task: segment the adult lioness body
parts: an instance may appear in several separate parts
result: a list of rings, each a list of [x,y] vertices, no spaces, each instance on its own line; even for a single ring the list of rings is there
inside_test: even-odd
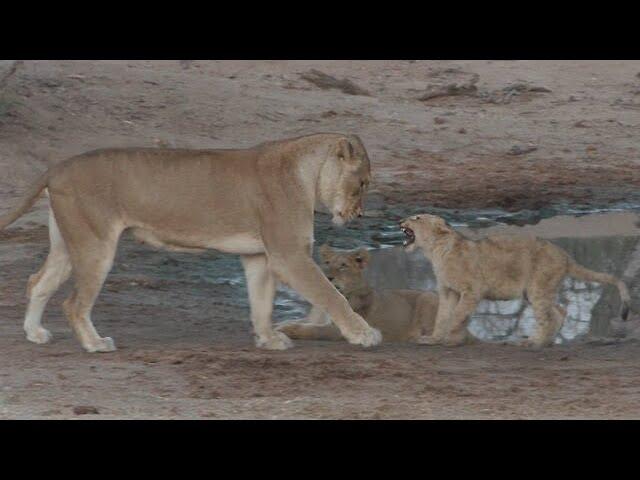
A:
[[[437,279],[439,296],[439,306],[433,334],[422,339],[419,343],[458,345],[464,343],[467,336],[467,321],[481,299],[508,300],[525,297],[531,302],[536,320],[536,333],[525,344],[537,347],[550,345],[563,322],[566,313],[563,308],[555,304],[557,292],[563,279],[568,276],[581,280],[612,284],[618,288],[622,301],[621,317],[626,320],[630,302],[629,293],[624,282],[608,274],[595,272],[579,265],[564,251],[548,241],[531,236],[518,237],[499,235],[476,241],[465,238],[453,229],[440,217],[421,213],[401,222],[401,227],[407,237],[405,244],[408,251],[419,247],[431,262]]]
[[[43,189],[48,189],[51,207],[50,222],[51,251],[45,265],[29,282],[30,301],[24,326],[28,339],[40,343],[48,342],[50,335],[41,325],[41,317],[45,304],[58,287],[73,273],[75,284],[74,293],[64,302],[64,309],[79,340],[88,352],[114,350],[112,339],[99,337],[90,319],[93,304],[111,267],[120,235],[125,229],[132,228],[137,237],[157,247],[188,251],[212,248],[241,255],[247,278],[253,324],[258,346],[273,349],[287,348],[291,341],[283,334],[272,329],[271,318],[276,279],[288,283],[313,304],[327,311],[342,333],[350,342],[367,346],[380,342],[380,334],[351,309],[346,299],[336,291],[311,258],[314,209],[321,208],[331,211],[335,223],[341,224],[362,212],[362,199],[370,179],[370,164],[365,148],[357,136],[337,134],[316,134],[303,137],[265,143],[249,149],[229,150],[117,149],[93,151],[70,159],[51,169],[34,187],[18,208],[0,219],[0,230],[14,221],[30,207]]]
[[[370,256],[366,249],[349,252],[336,251],[324,244],[320,249],[323,269],[328,278],[347,299],[354,311],[363,316],[370,326],[378,329],[381,333],[384,341],[415,341],[425,335],[432,333],[437,311],[438,297],[434,292],[400,289],[376,290],[371,287],[364,276],[364,271],[369,262]],[[294,339],[334,340],[341,338],[340,332],[331,322],[326,313],[313,306],[307,319],[290,321],[280,324],[277,329]]]

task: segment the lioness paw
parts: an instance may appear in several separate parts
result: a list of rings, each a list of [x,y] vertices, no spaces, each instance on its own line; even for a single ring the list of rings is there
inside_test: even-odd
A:
[[[26,333],[27,339],[32,342],[39,344],[44,344],[48,343],[51,339],[52,335],[49,330],[41,327],[36,328],[31,330],[27,330]]]
[[[273,331],[268,335],[256,336],[256,347],[271,350],[285,350],[291,348],[293,345],[293,343],[289,337],[283,333],[278,331]]]
[[[352,335],[346,338],[351,344],[360,345],[364,347],[368,347],[375,346],[381,343],[382,339],[382,336],[379,330],[371,327],[367,327],[357,334]]]

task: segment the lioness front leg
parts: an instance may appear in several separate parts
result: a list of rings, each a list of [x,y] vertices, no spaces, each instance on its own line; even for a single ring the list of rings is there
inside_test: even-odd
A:
[[[272,324],[272,313],[276,287],[274,278],[268,267],[266,255],[247,255],[241,257],[246,276],[250,303],[251,317],[256,338],[256,347],[274,350],[283,350],[289,348],[293,345],[290,339],[284,333],[274,330]]]
[[[343,336],[352,344],[358,344],[366,347],[379,344],[382,339],[380,332],[376,329],[370,327],[364,319],[352,310],[348,302],[335,288],[324,275],[308,253],[291,254],[289,251],[287,254],[272,254],[270,260],[274,272],[285,282],[295,289],[313,305],[328,313],[331,319],[338,328]]]

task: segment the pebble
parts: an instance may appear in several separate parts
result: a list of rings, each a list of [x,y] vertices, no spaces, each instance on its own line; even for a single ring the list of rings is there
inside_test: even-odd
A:
[[[72,408],[75,415],[98,414],[99,414],[99,409],[93,406],[76,406]]]

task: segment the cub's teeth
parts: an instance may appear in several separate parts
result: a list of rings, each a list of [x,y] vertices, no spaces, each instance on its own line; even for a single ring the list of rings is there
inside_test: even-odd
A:
[[[408,241],[406,240],[403,241],[403,246],[407,246],[408,245]]]

